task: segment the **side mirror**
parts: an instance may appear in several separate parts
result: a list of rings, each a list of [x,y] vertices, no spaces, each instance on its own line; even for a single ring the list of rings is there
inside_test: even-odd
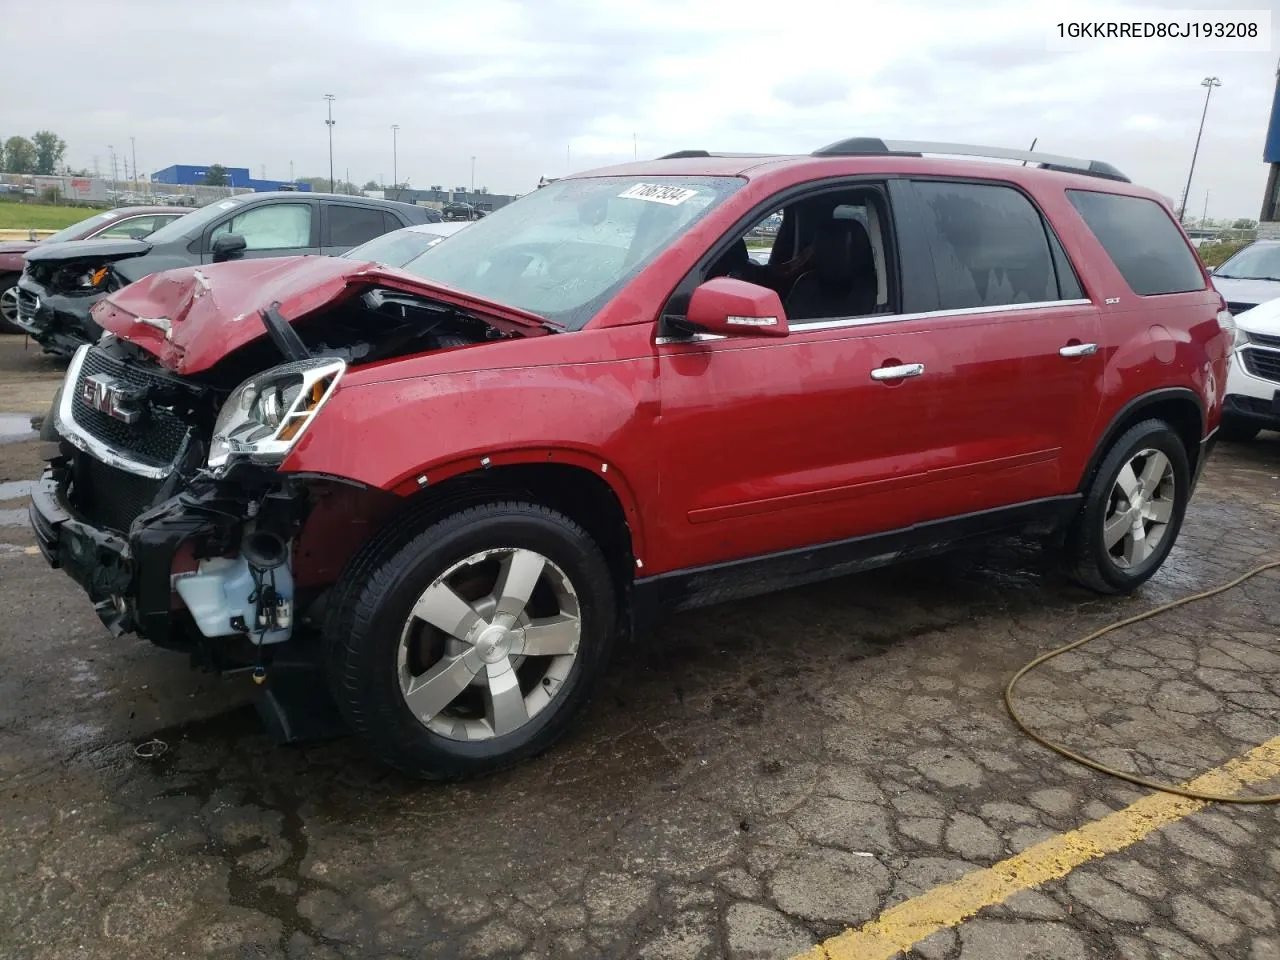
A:
[[[214,262],[221,262],[237,258],[248,246],[243,236],[235,234],[223,234],[214,239],[211,249]]]
[[[687,312],[687,323],[697,331],[732,337],[754,336],[785,337],[789,334],[788,323],[778,294],[771,289],[730,277],[717,277],[703,283],[693,291]]]

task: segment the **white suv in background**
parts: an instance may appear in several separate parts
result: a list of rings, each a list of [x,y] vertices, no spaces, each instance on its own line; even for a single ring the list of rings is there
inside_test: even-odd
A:
[[[1246,441],[1254,438],[1261,429],[1280,430],[1280,299],[1272,299],[1235,316],[1236,331],[1233,361],[1230,365],[1219,436],[1225,440]]]

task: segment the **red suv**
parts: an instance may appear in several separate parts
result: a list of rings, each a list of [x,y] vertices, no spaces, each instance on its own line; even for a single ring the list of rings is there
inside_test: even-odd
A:
[[[397,268],[318,257],[233,262],[157,273],[107,297],[93,311],[106,336],[75,354],[53,419],[62,443],[34,497],[30,514],[46,558],[81,582],[106,624],[220,666],[249,665],[269,684],[285,662],[315,657],[346,720],[385,761],[420,777],[479,774],[534,754],[562,733],[600,675],[616,636],[636,633],[660,614],[930,554],[975,536],[1031,530],[1058,544],[1074,577],[1103,593],[1133,590],[1168,556],[1219,421],[1231,336],[1229,314],[1164,201],[1102,163],[957,145],[853,139],[804,156],[724,156],[695,151],[556,180]],[[980,155],[1035,164],[986,163],[925,155]],[[768,235],[773,251],[752,258],[747,244]]]

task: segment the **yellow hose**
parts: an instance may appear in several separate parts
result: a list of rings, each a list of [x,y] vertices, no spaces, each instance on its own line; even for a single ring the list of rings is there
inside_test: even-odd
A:
[[[1280,560],[1263,564],[1220,586],[1167,603],[1142,613],[1108,625],[1084,637],[1039,656],[1021,668],[1009,681],[1004,692],[1005,704],[1014,723],[1028,736],[1041,745],[1075,762],[1092,769],[1142,787],[1199,801],[1241,804],[1268,804],[1280,802],[1280,794],[1245,796],[1229,796],[1198,792],[1151,780],[1110,767],[1047,739],[1030,728],[1014,706],[1014,691],[1017,684],[1028,673],[1052,659],[1084,645],[1108,633],[1154,617],[1160,614],[1189,603],[1221,594],[1266,571],[1280,567]]]

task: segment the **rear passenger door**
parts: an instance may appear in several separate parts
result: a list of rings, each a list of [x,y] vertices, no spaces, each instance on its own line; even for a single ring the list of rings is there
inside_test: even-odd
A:
[[[1088,300],[1055,232],[1028,195],[1012,184],[941,179],[915,179],[912,183],[917,223],[932,262],[938,301],[931,319],[930,345],[937,359],[934,373],[950,381],[951,403],[937,415],[957,452],[957,464],[947,492],[947,513],[955,515],[1069,493],[1079,481],[1078,464],[1087,458],[1100,403],[1101,354],[1098,308]]]
[[[243,236],[247,244],[239,258],[258,258],[318,254],[320,250],[319,236],[320,225],[315,202],[311,200],[289,200],[257,204],[222,221],[206,232],[202,249],[202,262],[212,262],[212,243],[219,235],[232,234]]]
[[[322,206],[322,252],[328,255],[338,255],[402,225],[395,216],[379,208],[336,202],[324,202]]]

